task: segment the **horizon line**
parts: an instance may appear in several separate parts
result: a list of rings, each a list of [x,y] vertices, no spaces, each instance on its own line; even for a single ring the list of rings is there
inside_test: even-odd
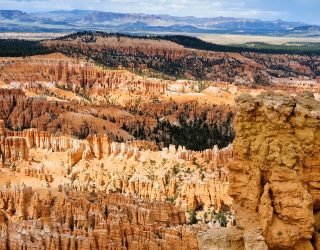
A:
[[[82,11],[106,13],[111,13],[132,15],[136,15],[157,16],[166,16],[175,17],[186,18],[207,19],[226,18],[244,20],[252,20],[268,22],[283,21],[283,22],[298,23],[305,24],[308,26],[320,26],[320,24],[312,24],[308,22],[296,20],[292,20],[276,19],[269,19],[269,20],[261,18],[242,17],[224,16],[220,16],[202,17],[191,15],[183,15],[161,14],[150,14],[143,12],[130,12],[112,11],[108,11],[92,9],[80,9],[74,8],[76,9],[62,9],[50,10],[34,11],[36,12],[22,10],[18,9],[0,9],[0,11],[20,11],[28,14],[45,13],[64,11],[68,12],[77,11]]]

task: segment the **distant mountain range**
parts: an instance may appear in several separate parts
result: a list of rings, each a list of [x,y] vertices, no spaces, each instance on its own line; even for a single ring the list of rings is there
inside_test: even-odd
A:
[[[233,18],[225,17],[207,18],[185,17],[180,17],[164,15],[131,14],[84,10],[58,11],[35,13],[28,13],[17,10],[0,10],[0,32],[72,32],[84,30],[98,30],[112,32],[151,33],[179,33],[183,32],[188,33],[209,33],[232,34],[250,34],[273,35],[319,36],[320,36],[320,26],[310,25],[300,22],[289,22],[281,20],[271,21],[264,21],[256,19]]]

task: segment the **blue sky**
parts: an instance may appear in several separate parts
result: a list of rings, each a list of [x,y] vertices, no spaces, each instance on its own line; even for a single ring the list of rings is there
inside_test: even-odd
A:
[[[59,10],[84,9],[99,10],[117,12],[136,13],[159,14],[167,14],[181,16],[213,17],[220,16],[238,17],[253,18],[257,18],[265,20],[271,20],[282,19],[292,21],[302,21],[314,24],[320,24],[320,0],[170,0],[80,0],[0,0],[0,9],[17,9],[32,12],[54,10]]]

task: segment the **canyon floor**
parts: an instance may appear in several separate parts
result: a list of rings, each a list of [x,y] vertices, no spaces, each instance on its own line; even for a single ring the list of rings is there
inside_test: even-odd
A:
[[[79,33],[52,40],[41,41],[38,55],[29,50],[25,56],[0,56],[0,250],[35,249],[80,250],[101,249],[297,249],[320,249],[320,105],[319,56],[278,54],[215,52],[185,47],[173,41],[89,33]]]
[[[279,36],[273,36],[251,35],[239,35],[219,34],[202,34],[197,36],[203,40],[219,44],[239,44],[248,43],[259,42],[266,43],[274,45],[279,45],[291,43],[316,43],[320,42],[320,38],[318,37],[301,37]]]

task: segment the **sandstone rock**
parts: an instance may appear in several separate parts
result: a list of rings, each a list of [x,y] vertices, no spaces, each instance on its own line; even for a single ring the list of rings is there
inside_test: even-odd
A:
[[[23,60],[13,60],[2,68],[0,69],[1,73],[1,79],[6,79],[7,82],[18,82],[23,83],[26,87],[31,88],[42,82],[47,82],[49,78],[50,81],[63,88],[72,90],[79,93],[94,94],[108,94],[108,91],[122,90],[127,93],[152,94],[164,94],[166,90],[169,81],[164,81],[148,78],[138,76],[125,70],[107,70],[97,67],[90,63],[80,63],[61,55],[57,57],[48,57],[47,59],[39,57],[31,58]]]
[[[315,139],[320,132],[320,119],[311,114],[320,110],[320,103],[315,101],[311,95],[285,96],[273,93],[265,93],[254,98],[247,95],[240,96],[237,100],[239,109],[235,123],[235,127],[237,136],[233,144],[234,161],[228,165],[230,172],[229,180],[230,184],[229,194],[233,197],[238,221],[247,231],[259,227],[263,227],[263,234],[269,247],[293,247],[297,244],[309,247],[313,231],[313,211],[319,207],[319,188],[318,183],[320,175],[317,170],[320,165],[319,151],[320,147],[319,140]]]
[[[167,203],[155,203],[139,201],[131,196],[122,196],[118,194],[114,194],[107,197],[100,197],[95,201],[88,201],[84,195],[65,188],[64,199],[53,203],[53,197],[49,192],[45,198],[40,198],[38,194],[32,195],[32,189],[22,188],[17,190],[5,189],[1,190],[0,196],[5,197],[11,201],[12,208],[5,210],[1,209],[0,214],[8,215],[8,221],[3,221],[0,242],[0,246],[8,246],[14,250],[25,248],[32,249],[39,247],[43,249],[76,249],[83,250],[112,248],[119,249],[141,249],[141,245],[155,250],[159,245],[163,249],[198,249],[196,233],[204,227],[191,227],[185,226],[185,216],[182,210]],[[21,216],[21,207],[25,213],[25,221]]]
[[[300,241],[295,244],[294,249],[295,250],[314,250],[314,248],[311,243],[311,242],[307,240],[305,241]]]
[[[101,159],[103,155],[107,156],[119,157],[128,159],[131,158],[138,160],[140,155],[139,148],[135,146],[135,143],[121,143],[111,142],[108,136],[90,136],[85,140],[79,140],[64,136],[58,137],[54,136],[50,133],[42,131],[40,132],[35,129],[20,131],[6,131],[0,139],[0,147],[2,160],[5,162],[13,162],[19,160],[28,160],[28,150],[34,148],[51,150],[55,152],[60,152],[69,151],[69,162],[72,167],[82,159],[88,159],[91,157]]]
[[[211,229],[205,232],[202,232],[198,234],[199,249],[204,250],[244,250],[243,233],[242,231],[234,228],[221,228],[219,229]]]
[[[313,245],[315,250],[319,250],[320,248],[320,237],[319,233],[315,233],[314,238],[314,244]]]
[[[260,229],[253,229],[255,230],[246,231],[244,234],[244,245],[245,245],[244,249],[247,250],[255,249],[256,250],[268,250],[268,247],[263,236],[262,235],[262,230]]]

